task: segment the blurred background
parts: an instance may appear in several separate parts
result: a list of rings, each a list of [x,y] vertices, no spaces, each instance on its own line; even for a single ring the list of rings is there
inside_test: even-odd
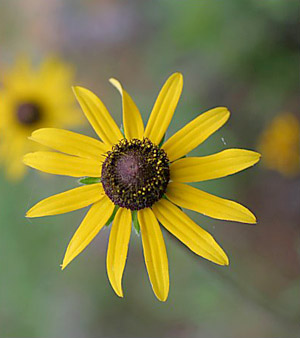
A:
[[[144,265],[140,238],[133,233],[123,282],[125,298],[119,299],[108,284],[105,267],[105,258],[109,229],[104,229],[85,251],[63,272],[59,269],[66,246],[87,210],[81,210],[65,215],[29,220],[24,217],[26,210],[39,200],[77,185],[76,179],[40,174],[31,170],[18,180],[7,179],[4,165],[0,165],[0,337],[138,337],[271,338],[279,337],[298,338],[300,311],[300,238],[299,234],[300,214],[299,126],[298,44],[297,25],[299,4],[292,0],[205,1],[179,0],[144,1],[138,0],[0,0],[0,87],[4,86],[2,75],[13,67],[19,55],[26,55],[37,65],[49,56],[59,57],[76,70],[72,84],[85,86],[98,94],[108,107],[117,122],[121,123],[121,104],[119,95],[107,80],[111,77],[117,77],[136,101],[146,122],[159,89],[171,72],[180,71],[184,76],[184,91],[168,132],[169,136],[201,112],[216,106],[227,106],[232,114],[228,123],[192,153],[201,156],[232,147],[261,150],[263,157],[257,166],[233,176],[195,185],[211,193],[246,204],[257,215],[257,226],[213,220],[192,212],[187,212],[195,221],[213,235],[229,255],[231,262],[230,267],[220,267],[192,254],[175,239],[164,233],[170,264],[170,293],[167,303],[160,303],[153,295]],[[93,131],[86,122],[72,129],[94,137]]]

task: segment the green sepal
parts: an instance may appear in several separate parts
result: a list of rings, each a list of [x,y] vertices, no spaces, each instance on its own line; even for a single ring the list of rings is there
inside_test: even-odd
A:
[[[112,214],[106,223],[105,226],[109,226],[113,221],[118,209],[119,209],[119,206],[115,205],[115,206],[114,210]]]
[[[87,185],[92,184],[99,183],[101,182],[101,178],[97,177],[85,177],[80,179],[79,178],[78,183]]]
[[[137,212],[138,211],[132,211],[132,216],[133,226],[137,235],[139,236],[140,234],[140,226],[138,221]]]
[[[125,138],[125,133],[123,124],[120,125],[120,130],[124,138]]]
[[[175,160],[169,163],[174,163],[174,162],[184,158],[187,158],[187,155],[185,155],[181,157],[180,158]]]
[[[165,194],[162,196],[162,198],[167,200],[168,201],[173,204],[167,197]],[[179,206],[175,204],[176,208],[177,206],[182,212],[183,209]]]
[[[165,140],[166,132],[163,136],[163,137],[159,144],[159,148],[161,148]]]

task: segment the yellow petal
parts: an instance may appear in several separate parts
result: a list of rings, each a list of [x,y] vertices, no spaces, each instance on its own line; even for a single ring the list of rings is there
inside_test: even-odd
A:
[[[102,155],[110,149],[110,147],[102,142],[93,138],[66,130],[53,128],[43,128],[35,131],[31,135],[30,139],[53,149],[64,153],[81,157],[94,159],[97,160]]]
[[[125,136],[128,140],[135,138],[139,139],[143,139],[144,130],[144,126],[142,118],[139,110],[132,98],[130,96],[123,88],[119,81],[111,77],[110,81],[113,86],[117,89],[122,97],[123,113],[123,120]]]
[[[38,170],[51,174],[64,175],[76,177],[90,176],[91,177],[101,177],[101,162],[96,160],[76,157],[54,152],[50,152],[38,151],[40,152],[29,153],[24,156],[23,162],[27,165]]]
[[[222,248],[217,243],[211,235],[194,222],[183,212],[177,207],[165,199],[162,199],[153,205],[153,210],[155,215],[163,226],[191,250],[197,254],[211,261],[221,265],[228,265],[229,263],[228,258]]]
[[[202,157],[191,157],[180,159],[174,162],[170,166],[171,180],[178,182],[193,182],[209,180],[227,176],[238,172],[252,166],[259,161],[260,157],[259,153],[252,151],[240,149],[228,149],[215,154]]]
[[[162,147],[166,152],[170,161],[173,161],[184,156],[203,142],[212,134],[225,124],[228,119],[230,115],[229,111],[224,107],[219,107],[210,110],[202,114],[193,120],[184,127],[177,132],[169,139],[164,143]]]
[[[72,88],[78,101],[82,109],[90,123],[100,138],[107,144],[112,145],[118,143],[119,140],[123,138],[123,137],[118,127],[105,106],[99,98],[92,92],[85,88],[76,86]]]
[[[160,301],[164,301],[167,299],[169,290],[169,281],[168,260],[164,241],[160,227],[155,216],[150,208],[146,208],[138,211],[138,220],[140,225],[145,262],[152,288],[156,296]]]
[[[102,198],[104,193],[103,188],[101,183],[97,184],[94,184],[82,186],[76,188],[62,193],[57,194],[42,200],[35,205],[27,212],[26,217],[31,217],[29,218],[61,214],[83,208],[96,202]]]
[[[174,203],[184,208],[196,211],[207,216],[218,219],[234,221],[253,224],[256,223],[256,218],[247,208],[236,202],[218,197],[184,184],[172,182],[168,185],[166,194],[167,198]]]
[[[150,139],[154,143],[158,145],[162,139],[169,125],[174,113],[180,97],[182,91],[183,85],[183,75],[179,73],[175,73],[169,77],[162,88],[158,96],[153,108],[148,122],[146,128],[144,136]]]
[[[122,278],[125,265],[127,257],[128,247],[131,231],[132,222],[131,211],[128,209],[123,208],[119,208],[116,214],[113,222],[109,239],[107,254],[107,273],[112,287],[116,293],[119,297],[123,297],[122,282]]]
[[[73,236],[67,248],[63,261],[62,266],[62,270],[78,255],[83,251],[99,232],[106,223],[111,215],[114,209],[114,205],[106,195],[103,195],[102,199],[93,205],[90,209],[77,230]]]

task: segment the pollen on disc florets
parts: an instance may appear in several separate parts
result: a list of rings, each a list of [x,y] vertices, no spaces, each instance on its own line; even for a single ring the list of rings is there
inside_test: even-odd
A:
[[[117,144],[113,146],[112,151],[107,152],[105,160],[102,167],[102,182],[105,192],[110,199],[118,206],[133,210],[139,210],[147,207],[151,207],[154,203],[161,199],[165,192],[170,178],[169,161],[165,151],[152,143],[148,138],[142,140],[136,139],[129,140],[123,139]]]

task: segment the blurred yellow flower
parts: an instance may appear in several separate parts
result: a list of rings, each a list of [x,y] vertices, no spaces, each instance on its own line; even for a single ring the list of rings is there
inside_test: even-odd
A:
[[[298,118],[293,113],[284,113],[274,118],[270,124],[264,131],[261,136],[259,143],[259,148],[263,156],[263,162],[266,167],[270,169],[276,170],[285,176],[292,177],[300,173],[300,123]]]
[[[37,146],[27,138],[34,129],[44,126],[61,127],[67,126],[70,127],[77,125],[81,120],[79,112],[75,107],[76,103],[71,92],[71,84],[73,81],[73,71],[71,67],[54,58],[48,58],[35,69],[28,58],[23,57],[18,60],[13,68],[3,76],[3,82],[0,88],[0,163],[4,164],[8,178],[14,180],[20,179],[24,174],[26,168],[22,162],[22,158],[25,153],[31,150],[38,150]]]
[[[60,152],[36,152],[25,155],[24,161],[28,166],[48,173],[78,177],[89,176],[80,181],[86,185],[46,198],[28,210],[27,217],[38,217],[64,213],[93,204],[68,245],[62,265],[63,269],[78,255],[83,251],[105,225],[112,223],[107,255],[107,272],[111,285],[118,296],[123,297],[122,280],[132,226],[141,233],[145,261],[153,291],[159,300],[166,301],[169,290],[169,272],[167,255],[160,223],[171,233],[195,253],[217,264],[229,265],[228,257],[211,235],[194,222],[177,206],[193,210],[214,218],[249,223],[256,223],[255,216],[245,207],[233,201],[224,199],[199,190],[184,183],[209,180],[227,176],[248,168],[258,162],[260,155],[252,151],[240,149],[228,149],[209,156],[184,158],[186,154],[203,142],[229,119],[230,112],[224,107],[214,108],[200,115],[163,143],[164,136],[174,113],[183,88],[183,76],[179,73],[174,73],[165,83],[158,96],[145,129],[139,110],[132,99],[116,79],[110,80],[122,95],[124,136],[104,105],[96,95],[83,87],[75,87],[74,92],[85,115],[99,137],[102,141],[64,130],[47,128],[34,131],[31,138],[37,142]]]

